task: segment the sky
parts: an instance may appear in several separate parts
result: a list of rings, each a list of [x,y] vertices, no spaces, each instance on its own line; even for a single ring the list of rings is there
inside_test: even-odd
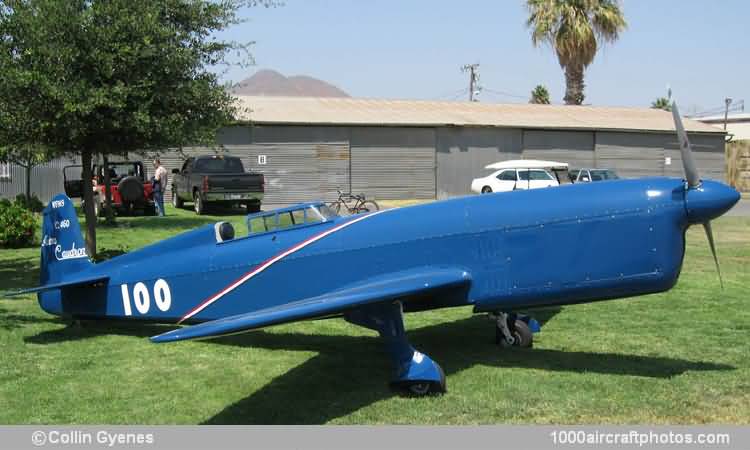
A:
[[[243,9],[240,14],[246,21],[221,33],[219,38],[245,42],[254,41],[252,52],[256,66],[243,68],[233,67],[222,74],[222,80],[237,82],[262,69],[274,69],[286,75],[309,75],[332,83],[355,97],[375,98],[452,100],[467,98],[468,75],[459,69],[464,64],[479,63],[480,85],[484,88],[479,97],[481,102],[524,103],[535,85],[542,84],[548,88],[553,103],[562,103],[565,77],[550,46],[533,47],[525,23],[528,13],[523,0],[284,0],[284,6],[271,8],[257,7]],[[586,72],[585,104],[641,107],[666,94],[668,85],[684,114],[721,107],[726,97],[750,102],[750,2],[743,0],[702,1],[694,0],[624,0],[621,4],[629,27],[617,42],[602,48]]]

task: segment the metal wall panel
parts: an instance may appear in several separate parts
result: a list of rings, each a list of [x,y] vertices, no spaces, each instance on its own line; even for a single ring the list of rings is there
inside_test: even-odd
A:
[[[246,168],[250,168],[265,175],[265,190],[264,205],[283,205],[316,200],[332,201],[337,198],[337,187],[344,191],[349,191],[349,148],[347,143],[279,143],[253,144],[242,146],[226,146],[229,153],[241,157]],[[258,158],[261,154],[266,156],[266,165],[258,165]]]
[[[614,132],[597,132],[596,145],[597,167],[606,168],[615,168],[622,177],[665,176],[683,177],[684,173],[676,134],[669,133],[636,133]],[[693,149],[693,155],[702,177],[720,180],[725,180],[725,158],[723,137],[690,133],[690,139]]]
[[[469,128],[451,127],[451,128],[437,128],[437,197],[441,199],[470,194],[470,187],[472,179],[486,175],[488,171],[484,167],[489,164],[506,160],[517,159],[521,158],[521,130],[517,129],[485,128]]]
[[[689,137],[693,151],[693,156],[701,178],[726,181],[726,168],[725,145],[724,138],[720,136],[698,135],[690,134]],[[684,170],[682,164],[681,154],[676,137],[675,135],[670,139],[666,139],[665,149],[664,153],[665,157],[664,176],[684,177]]]
[[[42,202],[46,203],[57,194],[64,192],[62,168],[67,165],[78,164],[76,158],[64,158],[57,158],[45,164],[33,168],[31,176],[31,190]],[[0,197],[4,198],[13,199],[19,194],[24,194],[26,187],[26,173],[23,167],[12,164],[10,164],[10,178],[6,179],[0,179]]]
[[[160,153],[161,162],[168,170],[171,179],[171,169],[181,168],[186,157],[217,153],[241,157],[246,171],[260,172],[265,175],[265,188],[264,205],[283,205],[316,200],[334,201],[337,197],[336,188],[349,191],[349,148],[347,142],[337,143],[272,143],[262,144],[228,145],[219,148],[197,147],[184,148],[181,152],[176,150]],[[266,165],[259,165],[259,155],[265,155]],[[165,195],[165,201],[171,201],[172,192],[170,188]],[[149,162],[149,176],[154,172]]]
[[[570,168],[595,167],[594,133],[586,131],[529,130],[524,130],[523,137],[523,159],[529,159],[548,160],[568,163]]]
[[[615,169],[620,176],[626,178],[649,176],[662,176],[664,172],[664,146],[668,140],[667,135],[614,132],[596,132],[596,167]],[[676,136],[672,134],[671,139],[676,141]]]
[[[436,194],[435,129],[428,128],[359,127],[351,129],[351,187],[353,193],[365,193],[370,199],[434,199]]]

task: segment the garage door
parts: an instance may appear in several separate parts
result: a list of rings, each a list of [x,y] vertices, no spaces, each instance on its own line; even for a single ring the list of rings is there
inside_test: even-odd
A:
[[[351,175],[352,193],[363,193],[375,199],[435,199],[436,189],[436,170],[434,130],[415,128],[384,128],[358,128],[352,130],[351,145]]]
[[[627,178],[650,176],[662,176],[664,172],[665,153],[663,147],[670,138],[666,135],[613,132],[596,133],[596,153],[597,167],[615,169],[620,176]],[[675,140],[676,136],[670,139]]]
[[[266,178],[264,205],[284,205],[317,200],[331,201],[337,198],[336,189],[349,190],[349,143],[340,143],[286,143],[235,145],[229,145],[224,148],[227,154],[240,157],[246,170],[263,173]],[[181,167],[185,157],[213,153],[213,150],[203,147],[196,147],[183,150],[182,154],[175,152],[165,153],[161,158],[163,163],[169,170]],[[171,199],[171,190],[166,195],[167,199]]]
[[[595,163],[594,146],[594,132],[559,131],[549,130],[525,130],[523,137],[523,158],[528,159],[546,160],[569,163],[569,168],[594,167]]]
[[[521,149],[522,131],[517,129],[452,127],[438,129],[437,140],[437,190],[438,198],[447,198],[471,194],[470,187],[472,179],[489,175],[490,171],[483,167],[493,163],[521,158]]]

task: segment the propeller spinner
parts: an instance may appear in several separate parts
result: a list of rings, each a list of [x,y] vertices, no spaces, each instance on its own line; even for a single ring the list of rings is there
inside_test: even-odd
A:
[[[687,191],[685,196],[686,208],[689,222],[694,224],[701,223],[704,228],[715,263],[720,283],[723,289],[723,284],[710,221],[726,212],[739,200],[740,196],[738,192],[730,187],[718,182],[701,180],[692,155],[692,150],[687,133],[684,128],[676,103],[672,103],[672,111],[681,151],[681,157],[687,183]]]

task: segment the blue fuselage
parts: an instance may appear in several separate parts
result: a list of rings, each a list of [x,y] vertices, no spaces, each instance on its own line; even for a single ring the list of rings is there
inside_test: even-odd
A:
[[[462,268],[471,275],[470,288],[433,297],[403,298],[406,311],[473,304],[476,311],[514,310],[521,308],[619,298],[667,290],[676,283],[684,253],[684,233],[690,223],[700,222],[717,211],[702,212],[696,196],[694,218],[682,179],[656,178],[595,183],[467,197],[390,210],[366,217],[355,216],[217,243],[214,226],[206,226],[91,267],[89,272],[109,275],[107,285],[87,291],[85,300],[75,288],[42,293],[39,298],[43,308],[51,313],[85,317],[122,317],[163,322],[199,322],[249,312],[321,295],[368,279],[400,271],[429,266]],[[170,301],[157,289],[167,283]],[[359,219],[348,227],[340,225]]]

